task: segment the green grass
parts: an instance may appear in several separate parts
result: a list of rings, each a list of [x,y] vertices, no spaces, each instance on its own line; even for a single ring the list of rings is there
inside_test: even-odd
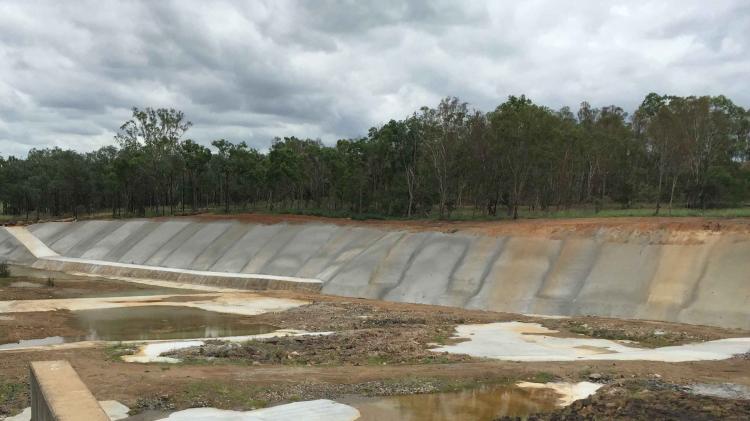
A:
[[[135,346],[123,344],[118,342],[119,343],[108,345],[104,351],[108,360],[111,361],[121,361],[120,357],[125,355],[129,355],[133,354],[136,350]]]
[[[539,372],[535,374],[533,378],[533,382],[538,383],[547,383],[552,382],[556,380],[556,376],[550,373],[546,372]]]
[[[560,210],[552,209],[546,211],[536,210],[531,210],[527,207],[519,208],[519,219],[541,219],[545,218],[554,219],[638,217],[698,217],[721,218],[739,218],[750,217],[750,206],[730,208],[705,209],[673,208],[671,214],[666,207],[662,207],[659,215],[655,215],[655,206],[651,204],[640,204],[634,207],[626,208],[611,205],[597,211],[592,205]],[[408,218],[398,215],[386,215],[374,213],[357,213],[344,210],[335,210],[307,208],[294,208],[269,210],[264,204],[245,208],[231,208],[229,214],[254,213],[283,215],[287,214],[339,218],[347,218],[358,220],[439,220],[437,212],[433,211],[429,216],[419,215]],[[465,207],[454,210],[449,217],[444,219],[456,221],[479,221],[512,220],[512,217],[507,215],[504,209],[498,209],[498,215],[490,216],[471,207]],[[223,208],[211,208],[204,211],[215,214],[226,214]]]
[[[14,414],[18,412],[29,404],[29,385],[25,382],[18,382],[0,379],[0,416]]]
[[[371,212],[358,213],[343,209],[334,210],[315,208],[300,208],[294,207],[269,209],[263,202],[251,206],[241,207],[231,207],[227,214],[222,206],[215,206],[199,209],[196,213],[207,213],[219,215],[233,215],[247,213],[253,213],[277,215],[302,215],[333,218],[346,218],[356,220],[439,220],[436,209],[428,215],[420,214],[408,218],[402,215],[388,215]],[[519,219],[566,219],[585,218],[654,217],[655,204],[644,203],[628,208],[623,208],[615,204],[610,203],[598,211],[591,204],[568,209],[533,210],[523,206],[519,210]],[[750,217],[750,206],[729,208],[719,208],[702,210],[676,207],[671,212],[663,206],[658,217],[697,217],[720,218],[743,218]],[[485,215],[482,210],[471,207],[454,209],[446,220],[459,221],[479,221],[512,220],[504,208],[499,208],[496,216]],[[111,217],[111,211],[97,212],[90,215],[79,215],[79,219],[106,219]],[[0,222],[25,221],[25,215],[0,215]],[[41,220],[69,218],[73,215],[40,215]],[[146,217],[163,216],[162,212],[155,213],[153,209],[146,209]],[[119,218],[130,218],[139,217],[138,215],[124,214]],[[175,215],[182,215],[182,207],[175,207]],[[32,222],[37,216],[33,212],[29,217]],[[193,214],[191,210],[186,208],[185,216]]]
[[[185,388],[180,398],[195,406],[209,406],[221,408],[236,408],[245,410],[263,408],[269,405],[267,401],[252,397],[260,392],[257,388],[251,387],[244,387],[240,385],[218,381],[199,380],[188,384]]]

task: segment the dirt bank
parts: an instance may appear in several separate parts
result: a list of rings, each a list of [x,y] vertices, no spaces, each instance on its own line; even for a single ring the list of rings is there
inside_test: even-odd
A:
[[[554,234],[575,233],[583,235],[591,235],[602,229],[617,230],[625,232],[643,232],[661,230],[680,232],[719,232],[750,233],[750,220],[746,218],[664,217],[617,217],[605,218],[531,219],[491,221],[409,220],[358,220],[301,215],[248,213],[227,215],[201,214],[183,217],[203,221],[213,221],[232,220],[246,223],[269,224],[284,223],[295,224],[318,223],[359,226],[383,229],[419,231],[433,231],[451,233],[459,231],[472,232],[481,235],[497,236],[512,235],[530,235],[549,236]],[[173,218],[163,217],[154,220],[166,220]]]

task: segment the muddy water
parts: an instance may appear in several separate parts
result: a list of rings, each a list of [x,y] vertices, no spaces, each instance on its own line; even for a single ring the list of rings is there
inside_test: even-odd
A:
[[[253,335],[272,332],[278,329],[274,326],[254,323],[247,317],[213,312],[186,307],[172,306],[144,306],[74,311],[74,326],[86,333],[82,336],[70,337],[55,336],[44,338],[24,340],[14,343],[0,344],[0,350],[22,348],[92,340],[115,341],[146,340],[172,340],[202,338],[210,338]]]
[[[378,420],[426,421],[470,420],[489,421],[501,416],[510,416],[524,418],[534,413],[551,411],[556,408],[559,395],[549,389],[522,389],[511,386],[485,386],[478,388],[456,392],[409,395],[369,398],[354,398],[341,401],[358,409],[362,415],[361,421]]]
[[[75,311],[77,327],[87,332],[84,340],[100,340],[115,341],[208,338],[251,335],[272,332],[277,328],[270,325],[251,323],[248,318],[185,307],[153,306]]]

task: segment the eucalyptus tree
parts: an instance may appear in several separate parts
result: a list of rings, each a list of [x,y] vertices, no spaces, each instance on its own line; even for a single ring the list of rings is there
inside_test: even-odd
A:
[[[175,179],[179,169],[178,161],[174,158],[179,157],[179,142],[182,137],[193,124],[186,120],[183,112],[173,109],[160,108],[156,109],[148,108],[142,109],[132,108],[132,118],[123,124],[115,138],[121,147],[134,149],[143,148],[146,172],[154,189],[153,198],[156,211],[158,214],[160,205],[168,203],[172,206]]]
[[[185,203],[184,192],[185,186],[189,181],[191,192],[191,210],[196,211],[198,204],[198,181],[203,173],[208,170],[208,165],[211,160],[212,155],[210,149],[190,139],[187,139],[180,143],[179,148],[187,175],[188,180],[182,180],[182,197],[183,213]]]

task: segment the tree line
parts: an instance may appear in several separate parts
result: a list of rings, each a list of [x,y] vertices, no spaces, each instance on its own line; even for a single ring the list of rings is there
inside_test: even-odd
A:
[[[366,136],[339,140],[329,147],[318,140],[293,137],[275,138],[265,154],[241,142],[213,140],[211,149],[187,137],[191,124],[182,112],[174,109],[132,109],[132,117],[119,128],[113,144],[85,154],[60,148],[32,149],[26,158],[0,156],[0,202],[3,213],[29,218],[108,211],[115,217],[177,214],[218,207],[226,212],[263,206],[271,211],[316,211],[329,214],[449,218],[458,209],[470,209],[477,215],[518,217],[520,208],[542,211],[602,206],[634,207],[649,204],[656,214],[670,211],[675,206],[701,209],[744,205],[750,194],[750,113],[724,96],[678,97],[651,93],[631,115],[615,105],[596,109],[584,101],[576,112],[567,107],[557,110],[536,104],[524,96],[511,96],[491,112],[482,112],[453,97],[443,99],[435,108],[425,107],[405,117],[370,129]]]

